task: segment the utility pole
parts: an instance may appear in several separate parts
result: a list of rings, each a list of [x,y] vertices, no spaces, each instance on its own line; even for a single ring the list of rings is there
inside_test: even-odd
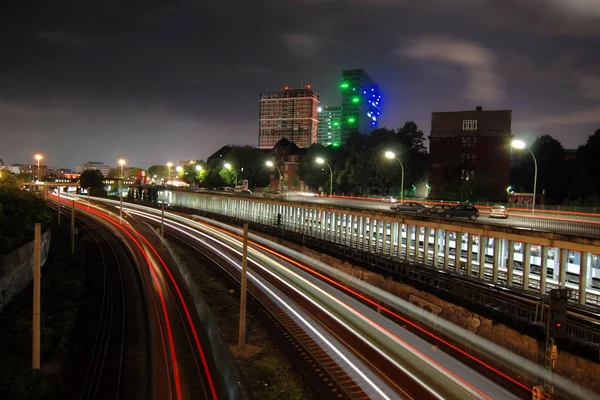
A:
[[[162,238],[164,238],[164,198],[161,205],[161,228],[160,233]]]
[[[40,285],[41,277],[41,224],[36,222],[34,229],[34,251],[33,286],[33,301],[32,348],[32,369],[40,370],[40,307],[41,289]]]
[[[75,200],[72,200],[71,227],[71,254],[74,254],[75,250]]]
[[[248,230],[248,225],[247,223],[243,225],[243,240],[242,261],[241,282],[240,305],[239,337],[239,349],[242,350],[245,345],[246,327],[246,301],[247,279],[246,275],[247,273],[247,252]]]
[[[57,199],[57,203],[58,219],[58,225],[60,226],[60,192],[60,187],[58,187],[57,190],[58,195]]]

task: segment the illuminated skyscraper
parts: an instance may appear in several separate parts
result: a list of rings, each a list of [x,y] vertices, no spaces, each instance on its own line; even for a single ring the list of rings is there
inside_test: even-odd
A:
[[[340,86],[342,97],[342,111],[341,136],[342,142],[345,142],[350,134],[357,132],[361,134],[367,134],[379,127],[381,95],[378,85],[370,78],[364,70],[360,69],[344,70],[342,74],[342,79]]]
[[[335,148],[341,144],[341,126],[342,114],[341,107],[334,107],[326,106],[324,108],[319,106],[318,122],[319,120],[318,129],[318,138],[317,142],[325,146],[333,145]]]
[[[294,143],[299,147],[307,147],[317,142],[318,109],[319,105],[319,95],[308,87],[307,89],[294,89],[290,90],[286,88],[283,92],[262,93],[260,97],[259,144],[259,148],[273,148],[280,139],[285,138]]]

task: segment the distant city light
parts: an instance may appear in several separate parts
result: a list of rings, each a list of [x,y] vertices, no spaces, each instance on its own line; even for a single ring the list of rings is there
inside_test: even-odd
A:
[[[356,97],[356,96],[352,98],[352,103],[359,103],[360,99],[359,101],[359,97]]]
[[[323,110],[322,107],[318,107],[317,111],[320,112],[324,111]]]
[[[512,146],[513,147],[517,149],[524,149],[526,146],[524,142],[520,140],[513,140],[511,144]]]
[[[349,87],[349,84],[347,82],[343,82],[341,85],[341,89],[342,88],[344,89]]]
[[[202,170],[202,166],[200,165],[196,165],[195,169],[198,171],[201,171]]]
[[[353,123],[355,122],[355,118],[353,117],[349,117],[348,120],[349,123]]]

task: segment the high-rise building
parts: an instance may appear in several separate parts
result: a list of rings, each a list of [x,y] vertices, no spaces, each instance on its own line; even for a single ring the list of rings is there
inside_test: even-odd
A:
[[[342,112],[341,135],[342,142],[345,142],[352,133],[368,134],[379,126],[381,95],[378,85],[372,80],[364,70],[361,69],[343,70],[340,86],[342,101]]]
[[[318,108],[318,135],[317,142],[325,146],[333,145],[335,147],[339,146],[342,142],[341,133],[341,128],[342,112],[341,107],[334,107],[326,106]]]
[[[456,186],[460,181],[480,178],[490,185],[492,194],[491,200],[501,200],[506,198],[506,189],[509,185],[511,142],[511,128],[512,110],[496,110],[484,111],[480,106],[474,110],[451,112],[433,112],[431,125],[428,184],[432,187],[430,197],[437,198],[443,197],[443,186]]]
[[[260,106],[259,133],[259,148],[273,148],[280,139],[285,138],[293,142],[300,147],[307,147],[317,142],[319,95],[309,88],[303,89],[289,89],[280,92],[262,93],[259,102]]]

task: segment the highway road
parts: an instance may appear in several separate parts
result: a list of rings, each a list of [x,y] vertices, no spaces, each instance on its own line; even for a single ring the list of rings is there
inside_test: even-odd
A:
[[[214,357],[212,344],[201,331],[202,325],[195,313],[194,305],[188,305],[189,299],[168,262],[147,237],[126,220],[122,220],[115,214],[96,207],[90,207],[73,197],[61,196],[63,213],[70,215],[73,198],[77,216],[83,216],[113,233],[128,249],[134,262],[136,270],[127,272],[137,274],[139,287],[143,293],[147,329],[149,367],[143,382],[149,386],[147,398],[160,399],[198,399],[237,398],[244,392],[237,389],[239,380],[236,374],[214,374],[214,371],[222,371],[227,365],[216,366],[217,361]],[[114,398],[126,398],[118,389]],[[139,398],[143,397],[144,392],[140,390],[134,397]],[[125,323],[128,324],[136,317],[129,315]],[[123,379],[111,382],[115,385]],[[122,351],[127,355],[129,348]]]
[[[254,266],[252,271],[263,270],[272,276],[269,280],[278,279],[295,288],[296,294],[291,296],[303,310],[308,311],[313,307],[307,302],[315,302],[320,309],[335,317],[334,321],[318,319],[318,314],[312,316],[334,332],[348,331],[341,338],[347,347],[346,351],[356,355],[358,360],[363,358],[367,365],[375,369],[385,385],[378,384],[378,388],[386,388],[395,391],[380,398],[422,398],[423,390],[427,391],[428,397],[463,398],[512,398],[517,391],[520,397],[527,386],[520,386],[518,381],[501,377],[506,380],[503,388],[474,369],[449,355],[386,318],[363,302],[327,282],[308,265],[299,263],[285,255],[260,244],[260,238],[254,236],[250,246],[249,261]],[[199,225],[175,214],[167,213],[167,229],[195,239],[202,244],[211,241],[235,263],[240,248],[239,231],[213,222],[208,225],[204,219]],[[158,223],[157,210],[127,206],[127,212]],[[405,387],[396,387],[399,375],[410,377],[411,383]],[[480,366],[489,373],[488,367]],[[522,360],[515,356],[520,365]],[[441,347],[448,345],[437,343]]]

